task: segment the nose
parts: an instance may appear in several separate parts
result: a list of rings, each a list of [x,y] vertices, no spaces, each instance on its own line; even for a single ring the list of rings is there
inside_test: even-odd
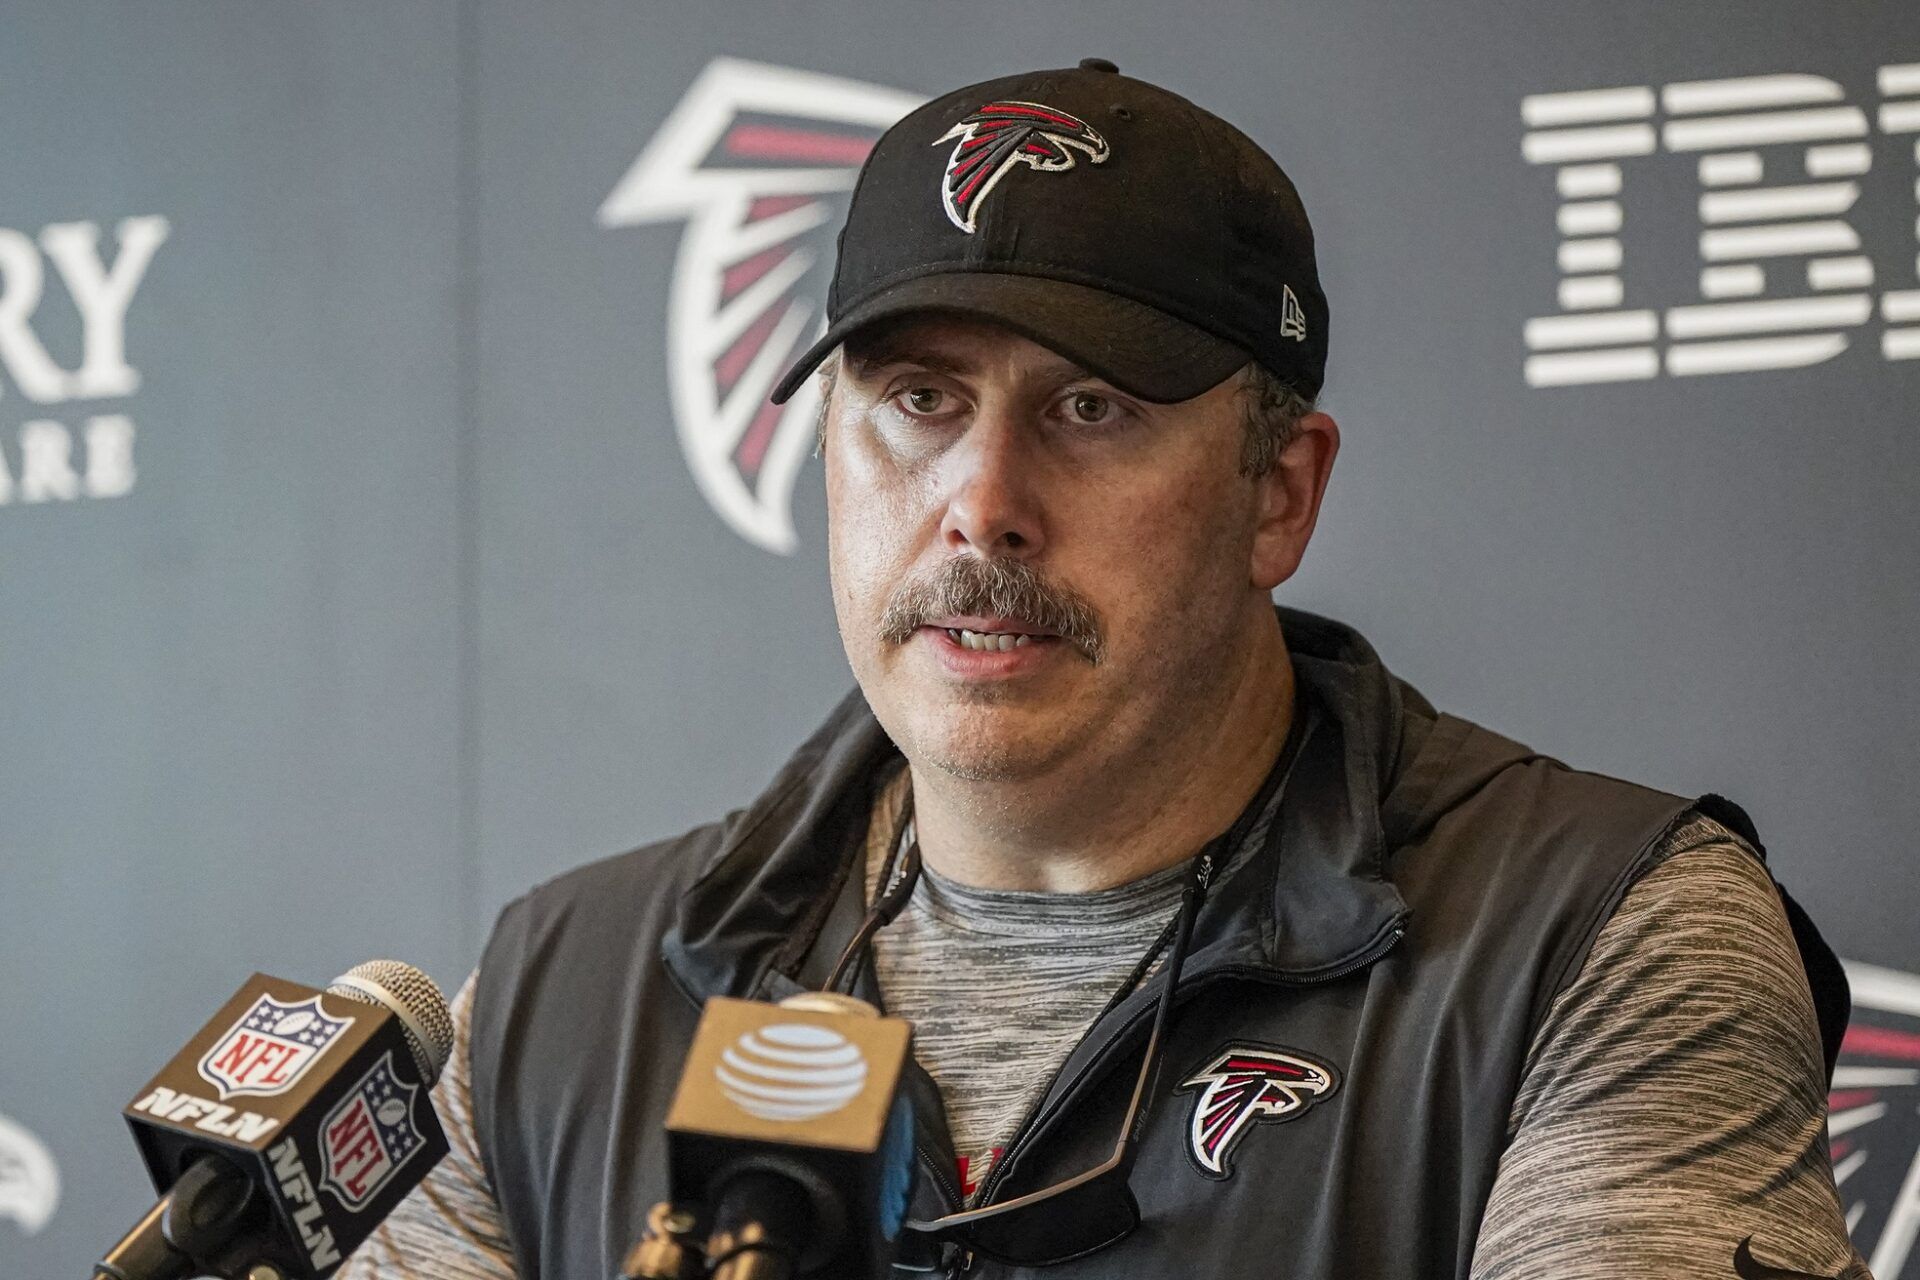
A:
[[[948,494],[941,532],[949,551],[971,550],[984,556],[1032,557],[1043,547],[1042,520],[1035,490],[1037,474],[1020,421],[1005,409],[982,408],[944,459],[943,471]]]

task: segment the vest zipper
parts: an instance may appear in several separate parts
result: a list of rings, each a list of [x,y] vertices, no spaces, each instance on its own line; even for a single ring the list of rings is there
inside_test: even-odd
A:
[[[975,1207],[989,1206],[1005,1171],[1012,1167],[1041,1126],[1041,1122],[1070,1104],[1081,1087],[1120,1043],[1152,1019],[1154,1009],[1149,1003],[1110,1034],[1051,1109],[1045,1104],[1060,1076],[1056,1074],[1033,1111],[1027,1116],[982,1185]],[[1306,987],[1337,980],[1372,964],[1392,950],[1405,935],[1404,917],[1396,919],[1383,935],[1352,960],[1333,969],[1303,977],[1278,976],[1266,969],[1250,966],[1223,967],[1195,977],[1174,994],[1176,1005],[1219,980],[1244,978],[1279,986]]]
[[[949,1212],[956,1212],[965,1207],[965,1201],[957,1184],[951,1180],[943,1167],[944,1161],[926,1145],[916,1142],[915,1153],[922,1167],[933,1176],[936,1185],[945,1197]]]

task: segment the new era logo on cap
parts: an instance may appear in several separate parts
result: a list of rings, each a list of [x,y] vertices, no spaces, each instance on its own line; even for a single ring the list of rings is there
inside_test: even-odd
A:
[[[1283,286],[1282,311],[1280,334],[1283,338],[1290,338],[1296,341],[1304,341],[1307,336],[1307,323],[1305,313],[1290,286]]]

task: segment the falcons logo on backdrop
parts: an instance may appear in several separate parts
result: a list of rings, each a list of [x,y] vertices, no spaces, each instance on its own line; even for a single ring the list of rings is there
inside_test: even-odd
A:
[[[673,417],[683,454],[705,499],[737,534],[766,550],[789,555],[798,545],[790,514],[793,486],[808,451],[820,400],[811,381],[781,407],[768,403],[770,388],[796,355],[821,332],[835,235],[860,166],[880,133],[921,99],[894,89],[787,68],[718,57],[706,67],[603,202],[597,220],[608,228],[684,220],[667,306],[667,361]]]
[[[1920,1266],[1908,1266],[1920,1233],[1920,976],[1850,961],[1846,966],[1854,1005],[1829,1098],[1828,1130],[1834,1175],[1853,1240],[1877,1280],[1898,1280],[1902,1276],[1920,1276]]]
[[[1189,1126],[1188,1153],[1206,1176],[1222,1180],[1232,1175],[1228,1161],[1237,1143],[1256,1119],[1284,1120],[1296,1117],[1337,1088],[1339,1080],[1331,1067],[1295,1051],[1258,1045],[1233,1045],[1220,1052],[1204,1070],[1196,1073],[1177,1087],[1176,1092],[1199,1091]]]
[[[37,1136],[4,1115],[0,1115],[0,1218],[12,1218],[25,1235],[32,1236],[42,1230],[53,1216],[60,1199],[60,1176],[51,1152]]]
[[[1072,170],[1076,163],[1075,150],[1084,153],[1093,165],[1106,162],[1110,148],[1102,136],[1077,117],[1041,104],[1005,100],[986,105],[948,129],[933,145],[958,140],[947,162],[942,189],[943,206],[952,224],[969,235],[975,231],[979,205],[1016,163],[1044,172]]]

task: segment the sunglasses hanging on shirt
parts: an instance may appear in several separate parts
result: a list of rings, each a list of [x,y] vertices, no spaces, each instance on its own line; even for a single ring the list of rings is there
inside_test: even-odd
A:
[[[907,1221],[904,1230],[914,1243],[942,1252],[956,1251],[1016,1266],[1043,1266],[1072,1260],[1115,1244],[1139,1226],[1140,1212],[1129,1182],[1152,1096],[1156,1090],[1166,1035],[1180,974],[1190,947],[1194,925],[1218,856],[1229,847],[1231,833],[1210,843],[1193,861],[1172,932],[1172,948],[1161,975],[1164,980],[1138,1076],[1111,1155],[1095,1166],[1051,1186],[1004,1201],[932,1219]],[[920,877],[922,862],[917,839],[909,842],[888,884],[835,964],[823,990],[837,992],[864,959],[874,934],[893,921],[911,898]],[[1142,960],[1141,977],[1167,941],[1164,935]]]

